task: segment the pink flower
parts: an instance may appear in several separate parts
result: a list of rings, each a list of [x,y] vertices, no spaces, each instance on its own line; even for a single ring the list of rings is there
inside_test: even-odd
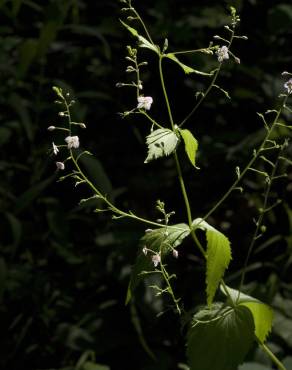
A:
[[[217,56],[218,60],[220,63],[224,61],[222,60],[226,60],[229,59],[228,49],[227,46],[223,45],[225,46],[223,46],[216,51]]]
[[[68,145],[68,149],[74,148],[78,148],[79,146],[79,137],[77,136],[69,136],[65,138],[65,141]]]
[[[139,96],[137,100],[138,100],[138,103],[137,108],[140,109],[150,110],[151,106],[153,102],[153,101],[152,97],[149,97]]]

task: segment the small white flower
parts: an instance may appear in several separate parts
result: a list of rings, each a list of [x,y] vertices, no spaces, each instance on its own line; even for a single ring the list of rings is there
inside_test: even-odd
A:
[[[154,267],[157,267],[161,260],[160,255],[158,254],[154,254],[151,258],[152,261],[154,265]]]
[[[218,60],[220,63],[224,61],[222,60],[226,60],[229,59],[228,48],[225,46],[223,46],[216,51],[216,52]]]
[[[65,164],[62,162],[56,162],[56,166],[58,170],[64,170],[65,168]]]
[[[290,79],[284,84],[284,88],[287,90],[288,94],[291,94],[292,92],[292,78]]]
[[[86,125],[83,123],[79,123],[79,126],[84,129],[86,128]]]
[[[151,106],[153,102],[153,101],[152,97],[149,97],[139,96],[137,100],[138,100],[138,103],[137,108],[140,109],[150,110]]]
[[[77,136],[69,136],[65,138],[65,141],[68,145],[68,149],[74,148],[78,148],[79,146],[79,137]]]
[[[50,126],[46,129],[49,131],[51,131],[55,130],[56,127],[54,126]]]
[[[143,254],[146,256],[148,252],[148,250],[146,246],[144,246],[142,250]]]
[[[55,142],[52,143],[53,151],[54,155],[57,155],[59,151],[58,147],[53,143]]]
[[[177,250],[173,249],[172,253],[174,258],[178,258],[178,254],[179,255]]]

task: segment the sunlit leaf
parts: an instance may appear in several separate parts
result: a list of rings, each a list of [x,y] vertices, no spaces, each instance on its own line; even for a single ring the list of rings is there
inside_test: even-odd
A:
[[[194,73],[199,75],[208,76],[212,76],[213,73],[208,73],[193,69],[193,68],[188,66],[181,62],[179,60],[174,54],[170,53],[171,54],[166,54],[165,56],[175,62],[183,69],[186,74]]]
[[[206,285],[207,301],[208,305],[211,305],[215,294],[221,280],[231,260],[231,251],[230,242],[226,236],[222,233],[211,226],[205,221],[199,218],[193,221],[193,226],[200,228],[206,231],[207,243],[207,248],[206,255],[207,259],[206,280]]]
[[[155,159],[171,154],[175,149],[179,140],[176,134],[172,130],[168,129],[157,129],[152,132],[147,136],[146,141],[148,148],[148,154],[146,159],[144,163],[147,163]]]
[[[255,328],[255,334],[259,341],[263,343],[270,332],[272,328],[273,318],[273,312],[272,308],[260,301],[255,298],[242,293],[237,290],[225,286],[224,290],[221,286],[222,292],[226,295],[225,289],[227,290],[229,298],[231,298],[233,304],[238,304],[239,306],[243,306],[247,307],[250,311],[253,317]]]
[[[239,364],[242,363],[252,344],[254,339],[254,325],[252,316],[249,310],[245,307],[241,306],[234,308],[227,306],[218,305],[213,305],[211,309],[206,309],[199,312],[195,315],[188,333],[187,344],[187,355],[189,362],[190,370],[208,370],[212,369],[221,370],[235,370]]]
[[[185,150],[190,161],[195,168],[199,169],[200,168],[196,166],[196,155],[198,147],[198,142],[189,130],[185,129],[182,129],[179,131],[183,139],[185,146]]]
[[[165,226],[151,231],[147,231],[141,239],[140,244],[141,246],[134,266],[133,267],[127,294],[126,305],[130,300],[133,292],[143,278],[143,274],[140,273],[154,270],[154,266],[151,258],[152,254],[160,252],[162,258],[168,254],[172,252],[172,250],[181,244],[184,238],[188,237],[190,230],[187,224],[179,224],[165,227]],[[145,255],[142,250],[145,246],[154,253],[149,252]]]
[[[140,48],[141,47],[146,48],[151,50],[158,54],[159,54],[159,51],[157,46],[152,44],[152,43],[138,33],[137,30],[132,27],[131,27],[122,21],[120,19],[120,21],[125,28],[134,36],[138,38]]]

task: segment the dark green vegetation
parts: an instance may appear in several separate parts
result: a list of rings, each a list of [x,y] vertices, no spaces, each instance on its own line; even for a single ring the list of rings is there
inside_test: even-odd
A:
[[[124,307],[131,265],[135,259],[139,240],[146,227],[126,220],[112,221],[106,214],[93,214],[95,204],[78,206],[79,199],[90,195],[85,187],[75,189],[70,181],[57,183],[54,160],[49,154],[52,137],[45,128],[60,121],[51,86],[58,85],[69,90],[78,100],[74,109],[75,119],[86,123],[88,128],[80,133],[81,144],[96,155],[97,160],[87,160],[84,164],[92,180],[123,208],[135,210],[138,215],[156,218],[155,200],[159,198],[166,202],[168,209],[177,211],[172,222],[180,221],[185,218],[172,159],[142,165],[146,155],[145,136],[150,133],[147,121],[131,119],[122,120],[116,113],[133,108],[136,102],[134,92],[115,89],[116,82],[125,80],[125,45],[134,41],[118,22],[120,4],[116,1],[9,1],[1,0],[0,5],[0,77],[0,147],[0,224],[1,256],[0,260],[1,338],[0,367],[4,369],[57,369],[102,370],[93,363],[107,364],[111,369],[160,370],[177,369],[179,362],[186,363],[183,336],[179,336],[181,323],[168,307],[168,299],[155,298],[151,289],[138,288],[134,305]],[[218,34],[226,23],[227,5],[235,5],[241,15],[241,33],[248,35],[249,41],[235,44],[242,64],[226,63],[218,83],[230,93],[232,100],[228,102],[220,92],[214,91],[187,126],[195,132],[200,144],[198,163],[202,170],[196,173],[186,160],[184,171],[191,194],[192,209],[196,217],[206,213],[233,180],[235,166],[243,166],[263,134],[262,122],[256,114],[273,107],[285,81],[279,74],[292,66],[290,43],[292,18],[292,8],[289,1],[213,1],[161,0],[142,2],[136,0],[136,7],[148,22],[151,32],[160,44],[168,37],[171,50],[206,47],[214,34]],[[271,347],[282,359],[292,351],[292,296],[291,181],[291,167],[289,178],[280,180],[273,188],[272,199],[278,194],[284,202],[269,213],[265,221],[267,229],[264,237],[259,240],[249,264],[246,291],[274,307],[276,311],[274,331],[269,340]],[[254,229],[253,220],[260,206],[263,178],[251,173],[244,182],[244,195],[234,193],[209,222],[223,230],[233,244],[233,259],[226,282],[237,287],[240,272]],[[177,273],[176,293],[185,300],[185,309],[190,315],[195,307],[205,302],[203,274],[204,263],[191,242],[180,250],[179,259],[169,261],[169,267]],[[187,77],[172,63],[166,70],[170,99],[175,102],[175,119],[182,119],[194,103],[194,91],[205,85],[205,79]],[[165,114],[153,59],[154,74],[145,73],[145,93],[154,97],[153,110],[157,116]],[[184,60],[207,71],[208,58],[195,56]],[[143,348],[139,327],[144,331],[144,338],[157,358],[155,363]],[[252,348],[248,360],[265,363],[266,358]]]

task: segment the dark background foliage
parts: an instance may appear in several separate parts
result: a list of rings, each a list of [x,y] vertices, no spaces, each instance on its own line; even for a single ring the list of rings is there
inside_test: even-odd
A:
[[[130,118],[122,120],[117,113],[134,107],[136,98],[130,90],[114,88],[117,81],[125,81],[125,45],[135,42],[120,25],[118,19],[122,17],[119,1],[96,1],[74,0],[58,1],[0,0],[0,119],[0,240],[1,246],[0,271],[1,369],[58,369],[103,370],[96,364],[101,363],[113,369],[177,369],[179,362],[185,363],[183,333],[177,318],[168,308],[169,300],[154,297],[150,288],[140,287],[133,305],[124,306],[131,265],[134,261],[145,226],[124,220],[113,222],[108,214],[93,214],[94,204],[78,205],[80,199],[91,194],[83,187],[75,189],[71,181],[59,182],[50,150],[51,142],[61,142],[63,137],[45,130],[50,125],[61,122],[51,87],[59,84],[76,98],[75,121],[85,121],[88,128],[80,133],[81,144],[94,153],[96,159],[86,160],[84,164],[91,179],[124,209],[131,209],[141,216],[158,218],[154,205],[159,198],[165,201],[169,210],[176,210],[173,222],[182,222],[186,217],[171,157],[143,166],[146,153],[144,138],[150,131],[147,122]],[[240,33],[248,35],[250,41],[234,43],[234,52],[241,58],[241,65],[227,62],[218,82],[233,98],[230,102],[215,90],[188,125],[200,142],[199,163],[201,170],[196,173],[185,161],[184,170],[195,218],[204,214],[228,187],[234,177],[234,166],[243,166],[262,135],[262,124],[256,113],[273,107],[285,83],[280,73],[292,67],[291,44],[292,7],[290,1],[239,0],[235,1],[216,1],[160,0],[143,2],[136,0],[134,4],[143,16],[156,40],[160,45],[167,36],[172,50],[205,47],[215,34],[222,32],[230,5],[236,6],[241,15]],[[291,213],[291,171],[288,180],[281,180],[274,189],[285,201],[266,218],[268,230],[264,240],[260,241],[250,262],[247,287],[253,294],[276,307],[274,334],[270,338],[270,344],[280,357],[288,355],[292,348]],[[234,194],[209,221],[226,233],[232,242],[234,259],[229,271],[228,284],[236,286],[246,252],[254,227],[252,220],[261,201],[262,179],[252,175],[246,179],[244,195]],[[185,310],[190,312],[205,300],[203,271],[204,265],[192,243],[188,242],[181,249],[178,261],[169,261],[169,268],[177,273],[176,289],[185,301]],[[206,86],[206,79],[187,77],[169,62],[166,66],[167,83],[176,121],[182,119],[194,103],[194,91]],[[158,81],[155,59],[150,56],[149,71],[144,74],[145,94],[154,97],[153,114],[163,120],[166,114]],[[210,56],[185,58],[197,68],[208,70],[214,62]],[[141,325],[147,342],[157,358],[154,362],[142,347],[139,329]],[[263,362],[267,361],[254,349],[248,359]]]

